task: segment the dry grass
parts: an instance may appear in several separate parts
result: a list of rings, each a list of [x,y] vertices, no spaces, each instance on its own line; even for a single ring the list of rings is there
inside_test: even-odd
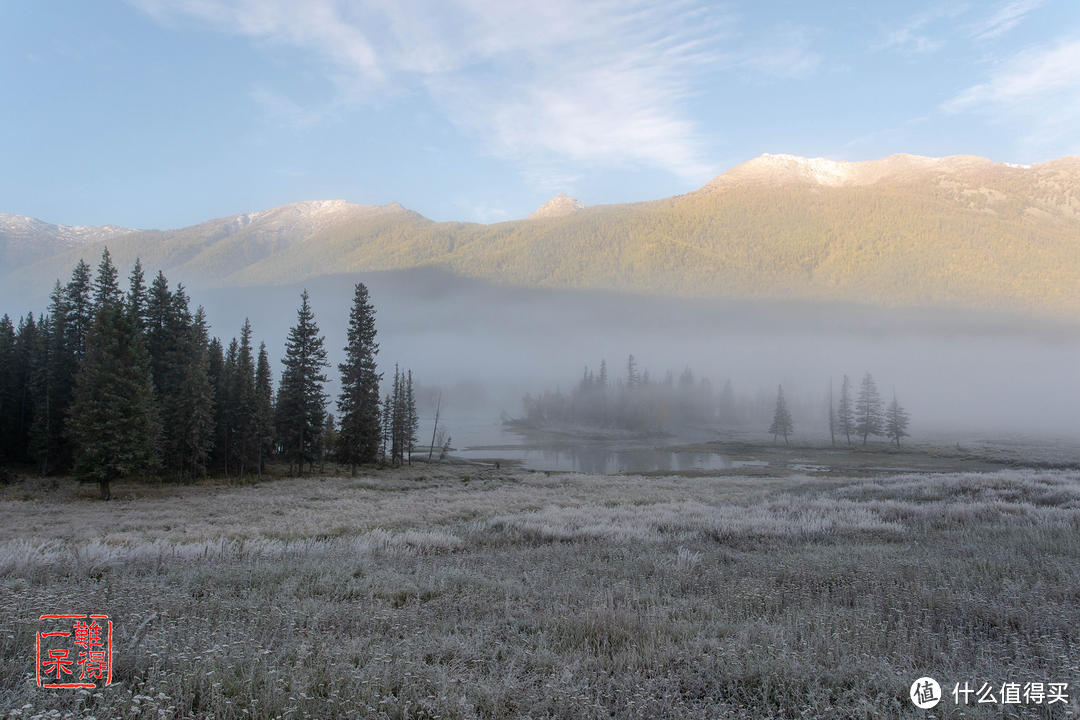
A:
[[[1026,709],[1033,718],[1076,713],[1080,662],[1080,473],[1029,471],[843,479],[652,478],[533,474],[444,467],[373,472],[364,478],[278,481],[250,487],[120,486],[116,503],[95,502],[92,488],[27,482],[0,495],[0,717],[509,718],[944,717],[963,709],[968,717],[1000,717],[1000,705],[953,709],[951,697],[928,715],[909,704],[906,689],[916,677],[929,673],[951,689],[954,682],[1070,682],[1070,704]],[[44,692],[33,684],[33,646],[39,613],[103,612],[116,621],[115,685],[95,694]]]

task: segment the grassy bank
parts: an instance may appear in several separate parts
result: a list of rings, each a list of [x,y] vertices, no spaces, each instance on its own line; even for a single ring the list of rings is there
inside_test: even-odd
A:
[[[276,481],[253,486],[117,486],[117,502],[97,502],[92,487],[25,481],[0,493],[0,715],[97,717],[677,718],[772,717],[1000,717],[1000,705],[954,707],[950,693],[954,683],[1069,682],[1069,705],[1019,708],[1032,718],[1076,713],[1080,658],[1080,472],[1033,471],[877,477],[671,478],[564,476],[445,466],[372,472],[364,477]],[[42,691],[33,682],[36,617],[47,612],[103,612],[115,620],[115,685],[94,694]],[[907,687],[920,675],[933,675],[947,691],[946,701],[928,713],[911,706]]]

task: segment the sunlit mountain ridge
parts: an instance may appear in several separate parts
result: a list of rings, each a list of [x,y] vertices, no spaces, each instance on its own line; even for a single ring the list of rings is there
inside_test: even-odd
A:
[[[49,288],[57,278],[65,279],[80,257],[94,264],[106,244],[121,268],[140,257],[146,269],[195,286],[267,286],[289,284],[328,274],[436,267],[461,276],[521,287],[600,289],[654,296],[862,303],[884,307],[949,307],[1080,319],[1080,158],[1071,157],[1023,167],[965,155],[940,159],[898,154],[878,161],[849,163],[766,154],[726,172],[695,192],[655,201],[591,207],[561,195],[528,219],[492,224],[434,222],[396,204],[363,207],[342,201],[308,202],[224,218],[172,231],[135,231],[102,238],[24,265],[0,267],[0,291],[4,296]]]

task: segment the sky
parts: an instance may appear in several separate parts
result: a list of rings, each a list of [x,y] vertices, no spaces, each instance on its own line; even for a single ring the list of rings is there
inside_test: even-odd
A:
[[[167,229],[304,200],[342,199],[361,204],[399,203],[432,219],[489,223],[520,219],[560,192],[592,205],[650,200],[692,191],[722,172],[765,152],[841,160],[870,160],[901,152],[932,156],[971,154],[1024,165],[1080,153],[1080,4],[1073,0],[843,4],[812,1],[711,2],[628,0],[518,2],[514,0],[134,0],[110,2],[7,0],[0,7],[0,211],[62,224]]]

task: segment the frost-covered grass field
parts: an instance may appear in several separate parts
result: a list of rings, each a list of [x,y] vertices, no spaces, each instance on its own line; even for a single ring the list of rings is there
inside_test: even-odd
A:
[[[1078,714],[1080,667],[1080,472],[1030,471],[850,478],[606,477],[419,466],[402,470],[373,470],[362,478],[280,480],[249,487],[118,485],[114,502],[95,501],[95,488],[28,480],[0,494],[0,716],[106,718],[356,718],[705,718],[1064,717]],[[40,690],[33,681],[36,620],[43,613],[104,613],[115,621],[114,686],[94,692]],[[1049,706],[953,705],[953,683],[1001,685],[1006,682],[1069,682],[1069,702]],[[917,710],[907,698],[910,684],[924,674],[939,679],[947,698],[934,711]]]

